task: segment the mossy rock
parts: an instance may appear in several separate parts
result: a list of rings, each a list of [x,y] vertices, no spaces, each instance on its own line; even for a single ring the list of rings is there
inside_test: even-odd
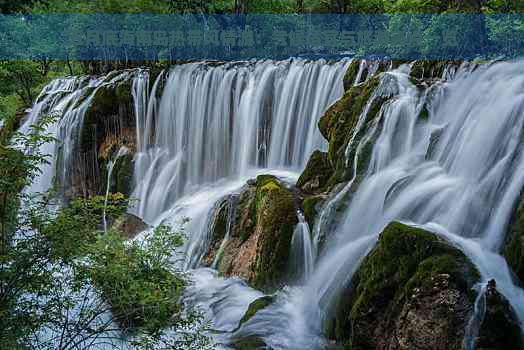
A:
[[[249,321],[257,312],[265,308],[271,304],[275,301],[275,296],[271,295],[268,295],[258,298],[249,304],[248,308],[239,322],[239,328],[245,323]]]
[[[143,220],[136,216],[129,213],[125,213],[116,219],[112,227],[115,231],[121,233],[124,238],[129,239],[133,238],[139,233],[149,228],[149,227]]]
[[[294,226],[298,223],[294,194],[273,175],[260,175],[253,181],[249,181],[236,199],[232,219],[230,237],[223,248],[217,268],[222,275],[229,276],[237,276],[243,278],[253,287],[270,291],[278,287],[285,281]],[[213,222],[212,235],[210,247],[204,257],[204,264],[208,266],[212,263],[227,229],[228,212],[225,200],[218,208]]]
[[[410,77],[420,80],[433,79],[440,79],[442,76],[446,67],[453,65],[458,67],[462,63],[461,61],[445,60],[419,60],[414,62],[411,68]]]
[[[514,310],[504,296],[496,290],[496,280],[490,280],[486,288],[485,297],[485,311],[482,323],[480,327],[478,338],[476,340],[476,346],[477,350],[499,350],[512,349],[519,350],[524,349],[524,345],[519,320]]]
[[[296,186],[305,191],[311,193],[320,192],[324,191],[328,182],[334,171],[327,158],[327,153],[315,150],[310,157],[304,170],[297,181]]]
[[[319,208],[321,203],[326,199],[326,195],[316,195],[310,196],[305,198],[302,204],[303,207],[304,217],[311,230],[314,226],[314,224],[317,217]]]
[[[110,180],[109,188],[109,192],[117,193],[118,192],[130,197],[130,195],[133,189],[133,181],[134,163],[132,154],[124,154],[116,160],[113,169]],[[102,161],[100,164],[100,176],[102,181],[102,185],[99,191],[100,194],[104,194],[106,190],[107,186],[108,174],[107,161]]]
[[[344,76],[343,80],[343,84],[344,88],[346,91],[350,89],[353,85],[359,70],[360,65],[360,61],[358,60],[353,60],[348,67]]]
[[[216,258],[218,253],[220,255],[219,260],[224,253],[220,251],[220,247],[224,239],[227,232],[228,225],[229,207],[229,201],[227,197],[219,202],[214,211],[213,217],[211,225],[211,238],[210,236],[211,241],[207,252],[203,258],[203,266],[211,266]]]
[[[365,107],[373,93],[380,83],[380,76],[375,76],[361,84],[352,87],[346,92],[342,98],[329,108],[319,121],[318,126],[323,136],[327,139],[329,143],[327,159],[334,171],[327,184],[327,188],[331,189],[335,184],[349,180],[349,173],[348,169],[353,169],[353,164],[347,162],[346,155],[346,148],[353,135],[358,120]],[[373,102],[366,116],[365,128],[369,125],[368,123],[375,119],[387,97],[377,97]],[[357,169],[361,171],[365,170],[367,162],[369,161],[373,144],[371,143],[362,155],[359,159],[359,164]],[[354,146],[356,146],[362,135],[358,135],[355,139]]]
[[[524,281],[524,198],[522,195],[511,218],[502,252],[502,255],[505,257],[508,264],[517,277],[519,278],[521,282]]]
[[[257,336],[252,336],[244,337],[234,340],[232,344],[230,345],[236,350],[266,350],[267,346],[263,339]]]
[[[250,282],[254,287],[264,289],[278,287],[283,281],[288,264],[291,241],[295,225],[298,223],[294,198],[293,193],[280,183],[276,177],[267,175],[261,175],[257,177],[256,204],[256,231],[259,236],[257,244],[256,261],[253,267],[253,276]]]
[[[434,310],[439,299],[451,299],[445,310],[437,310],[441,315],[434,321],[441,326],[434,336],[424,340],[432,344],[439,341],[436,337],[446,336],[448,349],[455,349],[458,343],[453,339],[455,330],[447,326],[459,324],[465,326],[473,309],[475,295],[472,291],[472,287],[480,278],[478,271],[462,252],[434,234],[419,228],[412,227],[393,221],[382,232],[376,246],[366,257],[353,277],[351,285],[343,294],[336,310],[335,317],[328,330],[329,336],[346,345],[348,349],[365,349],[378,348],[380,344],[388,343],[395,348],[393,341],[398,341],[413,327],[408,321],[416,315],[428,315],[428,309]],[[461,327],[458,331],[463,333],[465,327]],[[411,341],[416,342],[418,337],[414,337]]]

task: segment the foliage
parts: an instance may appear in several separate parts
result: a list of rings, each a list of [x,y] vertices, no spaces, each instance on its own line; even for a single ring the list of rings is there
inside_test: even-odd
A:
[[[161,226],[143,242],[125,242],[120,232],[112,231],[104,234],[101,228],[101,217],[104,209],[109,217],[117,217],[125,211],[127,202],[122,194],[111,194],[105,207],[105,197],[98,196],[88,199],[75,199],[60,209],[52,193],[31,195],[23,189],[34,181],[41,165],[47,162],[45,154],[40,153],[40,145],[54,140],[43,132],[54,118],[44,118],[27,133],[4,132],[0,146],[0,219],[1,226],[0,267],[0,348],[76,349],[105,344],[118,348],[122,332],[121,325],[136,336],[136,346],[148,348],[158,347],[178,349],[193,348],[190,344],[210,344],[203,332],[201,317],[192,311],[182,314],[179,299],[187,280],[175,267],[171,257],[174,250],[183,243],[183,234]],[[4,125],[12,125],[1,118]]]
[[[160,330],[170,324],[180,311],[178,300],[185,284],[184,280],[174,270],[170,259],[173,248],[182,245],[181,235],[172,233],[167,227],[159,226],[146,240],[142,246],[134,240],[128,246],[119,234],[111,232],[97,240],[88,256],[89,263],[85,272],[112,307],[114,313],[123,329],[143,328],[149,333],[157,334]]]
[[[77,1],[67,0],[49,0],[36,3],[29,12],[36,14],[58,13],[65,14],[91,14],[95,13],[114,14],[135,14],[139,13],[158,14],[164,14],[169,13],[169,2],[165,0],[160,1],[148,0],[90,0]]]
[[[15,93],[25,105],[30,105],[33,100],[34,100],[36,88],[43,80],[38,64],[32,61],[2,61],[0,64],[0,78],[3,83],[0,88],[0,93],[3,95],[10,95],[11,93]]]

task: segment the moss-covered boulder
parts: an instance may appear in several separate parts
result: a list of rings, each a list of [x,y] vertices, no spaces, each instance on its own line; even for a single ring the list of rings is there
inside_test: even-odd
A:
[[[213,266],[214,261],[220,262],[224,254],[223,246],[225,242],[224,241],[228,229],[230,229],[228,220],[229,218],[231,208],[229,204],[229,198],[225,198],[217,203],[214,212],[211,223],[211,227],[212,237],[207,251],[203,258],[202,263],[206,266]]]
[[[307,193],[312,193],[321,192],[326,189],[326,185],[333,174],[334,170],[328,160],[327,153],[315,150],[310,157],[304,170],[297,181],[296,186]]]
[[[353,163],[347,159],[352,159],[351,154],[347,158],[346,150],[351,139],[354,138],[353,146],[356,146],[363,133],[353,138],[359,117],[365,110],[367,104],[380,82],[380,76],[375,76],[361,84],[352,87],[345,93],[343,97],[329,108],[319,121],[318,126],[321,133],[329,143],[327,155],[327,160],[334,171],[327,183],[327,187],[329,188],[338,183],[348,180],[349,174],[348,170],[353,168]],[[377,96],[372,102],[365,116],[365,125],[374,120],[387,98],[382,96]],[[364,171],[370,156],[370,149],[362,153],[359,159],[359,164],[360,170]]]
[[[298,221],[294,196],[292,192],[273,175],[259,175],[255,181],[250,181],[239,195],[233,208],[228,209],[223,205],[218,205],[213,226],[210,248],[203,258],[203,263],[210,266],[221,248],[218,265],[219,272],[227,276],[238,276],[244,278],[254,287],[267,290],[271,290],[277,287],[285,280],[293,231]],[[231,220],[229,238],[225,242],[225,218],[229,216],[228,210],[234,210]]]
[[[252,317],[254,317],[257,312],[263,309],[264,309],[275,301],[275,296],[271,295],[266,295],[256,299],[252,302],[249,304],[248,308],[239,322],[239,327],[240,327],[245,323],[249,321]]]
[[[361,61],[357,60],[353,60],[348,67],[344,76],[343,80],[343,84],[344,88],[346,91],[350,89],[353,84],[354,84],[358,74]]]
[[[394,221],[383,230],[376,246],[367,256],[353,277],[351,287],[342,295],[328,334],[349,349],[461,349],[465,327],[473,311],[475,296],[471,288],[480,279],[476,269],[462,252],[437,236],[422,229],[410,227]]]
[[[490,280],[486,288],[485,295],[485,311],[482,323],[480,327],[478,338],[476,340],[476,346],[477,350],[495,350],[516,349],[514,350],[524,349],[524,345],[519,321],[513,309],[506,298],[496,290],[496,280]]]
[[[324,194],[320,194],[318,195],[314,195],[306,197],[302,202],[304,217],[310,228],[312,229],[319,213],[322,204],[328,197]]]
[[[524,196],[522,196],[518,203],[510,220],[502,252],[508,264],[517,277],[522,281],[524,281]]]
[[[115,231],[121,233],[124,238],[129,239],[133,238],[139,233],[149,228],[149,227],[143,220],[136,216],[132,214],[128,213],[124,213],[114,221],[112,227]]]

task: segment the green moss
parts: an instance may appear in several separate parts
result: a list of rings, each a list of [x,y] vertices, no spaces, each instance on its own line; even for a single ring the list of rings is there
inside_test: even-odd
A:
[[[237,208],[235,212],[234,229],[232,233],[234,237],[239,237],[242,242],[245,242],[250,236],[254,232],[257,218],[256,203],[256,186],[250,186],[240,194],[237,204]]]
[[[333,174],[327,182],[326,187],[328,189],[332,188],[335,184],[348,180],[351,172],[347,170],[353,168],[353,164],[347,162],[347,159],[352,160],[358,144],[364,132],[361,132],[355,137],[353,146],[346,158],[346,149],[354,131],[357,122],[367,103],[380,82],[379,76],[375,76],[364,83],[350,88],[340,100],[331,107],[319,121],[319,127],[322,133],[329,142],[328,154],[327,156],[329,164],[334,168]],[[364,131],[369,127],[371,121],[375,119],[384,103],[388,99],[385,97],[379,97],[374,99],[372,104],[369,108],[364,127]],[[368,149],[364,150],[359,158],[358,171],[362,172],[366,170],[371,154],[372,147],[374,142],[371,142]]]
[[[306,221],[311,229],[313,228],[315,220],[317,216],[319,203],[324,202],[322,201],[326,198],[325,197],[321,195],[318,195],[314,196],[310,196],[304,199],[303,204],[304,216]]]
[[[344,76],[343,81],[344,88],[346,91],[350,89],[353,84],[355,80],[359,70],[360,62],[359,60],[353,60],[350,64]]]
[[[365,312],[366,308],[370,306],[375,298],[382,298],[386,295],[392,296],[397,302],[414,288],[421,285],[434,274],[446,272],[451,275],[453,281],[461,286],[470,285],[480,278],[478,272],[462,253],[435,235],[422,229],[411,227],[394,221],[386,227],[380,237],[377,247],[366,258],[358,272],[359,285],[357,291],[358,296],[352,310],[352,316],[355,317]]]
[[[411,68],[410,77],[422,80],[426,79],[441,78],[443,74],[446,67],[450,65],[460,65],[461,61],[445,60],[419,60],[414,62]]]
[[[510,223],[506,241],[502,252],[505,257],[508,264],[520,280],[524,282],[524,200],[521,200],[514,213]]]
[[[470,291],[473,285],[481,278],[476,269],[462,252],[437,236],[422,229],[412,227],[396,222],[391,222],[382,232],[376,246],[364,260],[352,279],[352,288],[343,298],[337,310],[337,315],[331,326],[331,335],[337,339],[353,342],[349,337],[359,337],[358,331],[354,334],[350,334],[350,330],[355,328],[362,320],[371,317],[393,317],[416,288],[427,286],[435,275],[446,274],[450,276],[450,283],[456,288],[469,294],[472,304],[475,296]],[[355,341],[361,345],[366,343],[366,339],[359,339]],[[370,316],[377,313],[383,316]]]
[[[245,323],[251,319],[257,312],[265,308],[275,301],[275,297],[271,295],[267,295],[257,299],[250,303],[248,308],[247,310],[239,322],[239,328]]]
[[[250,282],[257,288],[271,289],[279,285],[283,280],[288,262],[291,241],[294,227],[298,221],[296,211],[293,194],[278,181],[274,176],[266,175],[257,176],[256,205],[256,229],[260,235],[257,246],[257,252],[256,261],[253,267],[253,277]]]
[[[328,161],[327,157],[327,153],[315,150],[310,157],[306,166],[304,170],[297,181],[296,186],[304,190],[308,190],[309,192],[317,190],[321,191],[325,190],[325,188],[329,179],[333,174],[333,169]],[[306,189],[306,184],[310,183],[310,188]],[[313,184],[314,181],[318,181],[318,184],[315,183]]]
[[[319,127],[322,133],[329,142],[328,155],[328,159],[331,164],[336,164],[339,157],[343,157],[344,153],[344,149],[351,136],[359,116],[362,112],[367,102],[379,83],[378,77],[374,77],[362,85],[351,87],[340,100],[331,107],[319,121]]]
[[[228,199],[224,199],[220,204],[215,215],[213,226],[213,240],[222,241],[225,236],[227,229],[229,210]]]

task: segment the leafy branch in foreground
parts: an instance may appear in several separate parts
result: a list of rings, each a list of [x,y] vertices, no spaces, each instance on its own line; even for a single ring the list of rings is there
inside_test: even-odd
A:
[[[13,132],[0,143],[0,229],[1,236],[0,257],[0,348],[17,349],[84,349],[103,345],[108,348],[121,348],[130,338],[136,348],[204,349],[199,344],[210,344],[203,332],[202,318],[193,312],[183,310],[179,299],[188,280],[176,269],[172,257],[174,250],[183,243],[183,233],[175,232],[162,225],[142,241],[125,241],[121,232],[110,229],[106,235],[100,227],[105,198],[76,199],[58,210],[51,194],[30,194],[24,190],[37,179],[40,167],[47,162],[47,156],[40,153],[41,145],[54,140],[43,133],[46,128],[44,120],[27,134]],[[119,194],[111,194],[106,210],[109,217],[117,217],[125,212],[127,201]]]

